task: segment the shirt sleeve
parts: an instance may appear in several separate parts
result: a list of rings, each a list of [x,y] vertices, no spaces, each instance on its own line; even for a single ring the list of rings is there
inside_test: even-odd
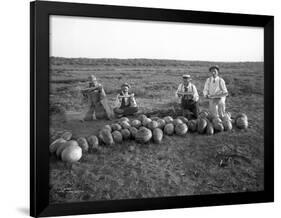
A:
[[[208,78],[205,83],[203,91],[203,95],[206,96],[209,94],[209,78]]]
[[[181,83],[178,87],[177,92],[176,90],[175,97],[178,99],[182,98],[178,96],[178,94],[181,90],[182,85]]]
[[[116,108],[120,108],[121,104],[121,103],[119,99],[119,94],[118,94],[115,101],[115,106]]]
[[[221,77],[220,82],[220,83],[223,94],[228,94],[228,91],[225,84],[225,82]]]
[[[137,104],[134,96],[131,96],[130,99],[131,103],[130,101],[132,107],[137,107]]]
[[[197,102],[199,99],[199,97],[197,89],[195,85],[193,85],[192,89],[193,87],[192,91],[193,89],[193,100]]]

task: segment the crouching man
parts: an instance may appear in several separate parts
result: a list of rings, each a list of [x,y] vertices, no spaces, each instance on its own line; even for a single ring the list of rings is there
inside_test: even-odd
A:
[[[131,115],[135,114],[138,110],[137,104],[134,95],[134,93],[129,93],[129,90],[130,86],[128,83],[124,83],[121,87],[121,92],[118,94],[116,99],[114,111],[117,117],[123,117],[121,116]]]
[[[226,96],[228,96],[228,92],[226,87],[225,82],[222,78],[218,76],[219,72],[219,67],[215,65],[216,66],[211,66],[209,69],[211,76],[206,80],[203,92],[204,96],[208,99],[209,99],[209,112],[215,117],[224,117],[225,113],[225,104]]]
[[[105,92],[102,85],[98,83],[97,79],[94,75],[90,75],[88,79],[89,79],[89,86],[81,91],[84,98],[88,101],[88,105],[89,107],[83,119],[83,121],[88,121],[105,118],[112,119],[113,115],[113,113],[108,103]]]
[[[182,80],[183,78],[183,82],[179,85],[177,90],[176,92],[176,96],[180,104],[183,111],[183,116],[190,118],[194,118],[197,119],[199,111],[199,103],[198,105],[199,96],[195,85],[191,83],[191,79],[190,75],[183,75]]]

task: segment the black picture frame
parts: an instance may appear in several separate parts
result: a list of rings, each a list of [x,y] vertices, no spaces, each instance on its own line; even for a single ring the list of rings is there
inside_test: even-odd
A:
[[[239,14],[208,12],[132,7],[87,4],[54,2],[36,1],[30,3],[30,107],[30,215],[35,217],[40,216],[52,216],[82,214],[113,212],[148,210],[192,207],[251,203],[270,202],[274,202],[274,82],[274,16]],[[49,106],[49,15],[56,15],[89,17],[110,18],[138,20],[160,21],[232,25],[262,27],[264,28],[264,124],[266,127],[264,130],[264,191],[253,192],[188,196],[156,198],[129,200],[102,201],[81,203],[68,203],[49,205],[49,114],[48,110]]]

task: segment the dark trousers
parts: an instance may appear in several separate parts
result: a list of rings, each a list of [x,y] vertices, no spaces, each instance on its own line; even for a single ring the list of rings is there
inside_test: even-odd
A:
[[[181,104],[181,106],[183,110],[183,116],[187,116],[185,115],[189,113],[187,112],[192,112],[192,117],[196,119],[198,118],[199,109],[199,105],[198,102],[196,102],[192,100],[188,100],[182,99]],[[187,118],[190,119],[190,116]]]
[[[132,115],[134,114],[138,111],[138,107],[124,107],[120,108],[114,108],[114,110],[115,114],[120,115],[126,115],[124,116],[128,115]]]

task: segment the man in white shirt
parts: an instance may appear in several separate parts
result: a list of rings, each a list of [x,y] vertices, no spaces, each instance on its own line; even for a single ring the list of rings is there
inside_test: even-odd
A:
[[[129,93],[129,90],[130,86],[128,83],[124,83],[121,87],[121,91],[117,96],[116,98],[114,111],[117,117],[121,117],[127,115],[131,115],[135,114],[138,110],[137,104],[134,95],[134,93]]]
[[[196,88],[194,84],[191,83],[191,79],[190,75],[183,75],[183,82],[179,85],[177,90],[176,93],[176,97],[181,105],[183,112],[183,116],[185,116],[189,114],[191,112],[194,118],[197,119],[199,111],[199,103],[198,105],[199,96]]]
[[[224,117],[225,113],[225,103],[226,97],[228,94],[227,88],[226,87],[225,82],[222,78],[218,76],[219,72],[219,68],[216,64],[215,66],[211,66],[209,69],[210,74],[211,72],[211,77],[210,77],[206,80],[203,92],[204,97],[205,97],[210,100],[209,101],[209,112],[215,117]]]

